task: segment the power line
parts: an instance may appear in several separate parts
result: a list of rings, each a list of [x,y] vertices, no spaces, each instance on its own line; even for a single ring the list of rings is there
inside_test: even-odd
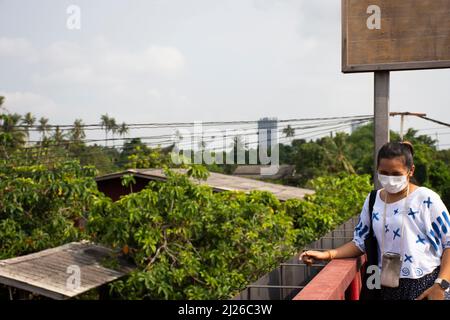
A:
[[[325,134],[331,131],[334,131],[348,127],[349,124],[340,125],[330,128],[322,129],[304,133],[296,134],[292,137],[283,137],[279,140],[288,140],[292,138],[301,138],[308,139]],[[59,145],[48,145],[50,146],[27,147],[19,149],[26,150],[32,154],[36,154],[41,155],[51,151],[51,148],[57,148]],[[165,148],[174,145],[174,140],[166,140],[164,141],[159,141],[153,144],[142,142],[142,144],[150,148],[154,147]],[[106,153],[110,150],[115,150],[113,149],[107,149],[110,147],[98,146],[96,147],[105,148],[100,150],[84,149],[77,155],[84,156],[92,154],[97,154]],[[215,151],[221,151],[226,152],[226,149],[234,148],[232,143],[228,146],[224,145],[220,147],[210,148],[202,148],[198,146],[200,150],[196,150],[208,152]],[[192,143],[187,145],[182,143],[176,146],[181,150],[194,151],[195,147]],[[259,138],[258,141],[244,143],[244,147],[257,146],[262,142]],[[126,145],[124,144],[113,146],[113,148],[122,148]],[[363,123],[368,121],[366,120],[360,121],[357,123]],[[74,151],[72,150],[64,149],[69,153]],[[314,135],[305,137],[305,135],[309,135],[315,133]],[[96,146],[82,146],[87,148]],[[209,142],[215,142],[215,140],[209,140]],[[281,144],[283,142],[279,141],[277,142]],[[44,155],[44,157],[48,157],[48,155]],[[269,140],[266,137],[266,142]],[[31,150],[36,149],[38,150],[31,151]]]
[[[201,122],[203,121],[193,122],[172,122],[150,123],[141,123],[125,124],[129,128],[137,127],[152,128],[182,127],[194,126],[196,124],[201,124],[204,126],[218,126],[250,124],[256,124],[265,119],[260,120],[226,121],[209,121]],[[313,118],[299,118],[297,119],[273,120],[279,123],[300,122],[335,120],[352,119],[365,118],[374,118],[370,115],[356,115],[358,116],[335,117]],[[47,128],[58,128],[62,129],[75,128],[97,128],[100,130],[105,130],[105,125],[99,124],[83,124],[79,125],[69,124],[46,125]],[[13,128],[31,128],[38,129],[43,126],[37,125],[26,125],[22,124],[20,125],[10,126]]]
[[[450,123],[446,123],[438,120],[432,119],[428,117],[424,116],[419,117],[421,118],[428,121],[432,122],[448,127],[450,127]]]
[[[281,140],[285,139],[286,141],[292,138],[300,138],[309,139],[329,132],[338,130],[349,126],[350,124],[342,124],[334,127],[296,134],[292,137],[282,137],[278,143],[282,144]],[[25,152],[28,155],[36,155],[40,157],[49,158],[48,152],[52,152],[52,148],[57,148],[61,146],[68,147],[67,143],[60,145],[50,145],[46,146],[24,147],[18,149]],[[111,151],[115,150],[110,147],[106,147],[97,145],[91,146],[82,146],[87,149],[79,150],[78,157],[96,154],[107,153],[110,149]],[[167,140],[163,141],[159,141],[153,144],[142,142],[142,144],[148,147],[156,147],[165,148],[174,145],[173,140]],[[216,151],[221,151],[226,152],[226,149],[233,148],[233,143],[229,146],[224,146],[213,148],[202,148],[196,151],[203,151],[207,152]],[[195,151],[194,149],[188,149],[196,146],[179,144],[179,150],[188,150]],[[262,141],[246,142],[243,146],[248,147],[257,145]],[[64,152],[66,156],[71,153],[71,150],[67,149],[60,150]],[[126,145],[124,144],[113,146],[112,148],[122,148]],[[59,158],[62,156],[56,154],[49,157]],[[358,124],[366,122],[367,120],[358,121]],[[314,135],[305,137],[307,135],[314,133]],[[94,147],[97,147],[101,149],[91,149]]]
[[[421,129],[417,129],[417,131],[428,131],[443,130],[447,130],[447,128],[445,127],[440,126],[440,127],[429,128]]]
[[[176,134],[170,135],[160,135],[139,137],[123,138],[86,139],[82,140],[66,140],[56,143],[53,142],[49,145],[36,145],[28,147],[23,147],[20,149],[34,149],[39,148],[62,147],[67,147],[72,144],[101,142],[114,141],[130,141],[139,139],[140,140],[158,140],[160,141],[155,141],[153,145],[157,145],[165,143],[171,144],[175,143]],[[293,127],[294,131],[296,129],[307,130],[319,128],[326,128],[328,129],[322,129],[318,131],[304,132],[299,135],[301,135],[313,133],[338,129],[344,126],[347,126],[353,124],[358,124],[368,122],[372,118],[369,118],[356,121],[352,120],[329,123],[321,125],[317,125],[302,127]],[[216,133],[213,135],[206,135],[202,134],[196,135],[192,133],[187,138],[191,140],[197,138],[201,139],[197,142],[214,142],[216,140]],[[237,132],[230,134],[230,132],[217,138],[227,138],[239,136],[256,136],[258,132],[251,132],[241,133]],[[28,141],[35,143],[43,143],[40,141]],[[285,129],[281,128],[277,130],[280,133]],[[213,138],[211,139],[206,139],[204,138]],[[330,126],[335,126],[330,128]]]

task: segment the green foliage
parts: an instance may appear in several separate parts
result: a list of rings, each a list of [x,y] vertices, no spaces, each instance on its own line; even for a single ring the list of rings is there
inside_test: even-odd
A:
[[[80,238],[82,232],[74,226],[74,222],[79,218],[86,215],[88,211],[90,198],[95,194],[96,186],[94,179],[95,172],[92,168],[82,167],[76,162],[63,163],[50,167],[42,165],[28,166],[14,166],[5,161],[0,161],[0,249],[0,259],[8,258],[60,245]]]
[[[344,175],[318,178],[312,181],[310,187],[315,188],[316,194],[307,196],[304,201],[292,200],[282,203],[268,192],[253,192],[249,194],[238,192],[213,193],[211,188],[189,180],[189,176],[176,173],[166,169],[167,182],[152,182],[143,191],[126,196],[114,203],[109,199],[99,197],[94,202],[88,224],[88,231],[98,241],[116,248],[122,248],[136,263],[139,268],[127,278],[111,285],[111,294],[119,298],[136,299],[223,299],[231,297],[297,251],[306,244],[318,238],[360,212],[364,200],[371,188],[370,176]]]
[[[129,187],[132,194],[133,190],[132,186],[137,183],[136,182],[135,178],[133,174],[127,174],[122,176],[121,181],[122,186]]]
[[[316,191],[315,194],[307,195],[304,201],[300,201],[295,199],[288,200],[285,204],[286,212],[294,218],[295,226],[299,231],[297,246],[301,247],[317,239],[344,222],[360,213],[365,199],[372,188],[369,175],[362,176],[341,174],[335,177],[330,176],[318,178],[310,182],[310,186]]]
[[[246,194],[239,192],[214,193],[211,188],[201,183],[209,174],[204,166],[189,165],[184,175],[170,171],[167,167],[174,167],[170,155],[171,147],[150,149],[139,138],[127,141],[121,151],[113,146],[86,146],[82,120],[76,120],[70,132],[50,127],[48,118],[42,118],[38,121],[41,140],[31,148],[23,148],[29,139],[28,128],[19,131],[17,124],[33,125],[37,119],[29,113],[22,117],[17,114],[0,114],[0,259],[12,257],[56,246],[80,239],[91,239],[120,250],[137,264],[137,269],[130,276],[111,285],[111,297],[131,299],[225,299],[231,297],[307,244],[317,239],[351,217],[359,214],[365,198],[372,188],[370,182],[373,169],[373,124],[361,127],[350,135],[343,133],[313,141],[293,140],[291,145],[280,145],[280,164],[295,164],[298,175],[295,184],[315,189],[316,193],[301,200],[290,200],[282,203],[269,193],[257,192]],[[409,130],[404,138],[415,144],[416,181],[439,192],[445,203],[450,206],[450,150],[438,151],[431,137],[418,135],[416,130]],[[142,192],[129,194],[114,203],[98,191],[93,177],[99,172],[103,174],[123,168],[151,168],[164,167],[168,178],[167,182],[152,182]],[[128,128],[125,124],[118,126],[114,118],[102,115],[102,124],[106,138],[110,134],[126,135]],[[214,172],[232,173],[237,166],[233,164],[219,165],[213,164],[205,167]],[[121,182],[133,192],[134,177],[126,174]],[[88,218],[87,230],[81,230],[75,226],[81,217]],[[293,128],[286,128],[284,135],[293,137]],[[235,155],[240,143],[236,136],[233,148]],[[397,141],[399,136],[392,132],[391,139]],[[207,145],[202,142],[200,153]],[[245,149],[245,153],[247,160],[250,151]],[[82,297],[92,297],[92,292]]]
[[[207,180],[208,176],[210,175],[208,170],[204,166],[200,165],[192,165],[188,168],[187,172],[187,176],[192,177],[198,180]]]
[[[99,198],[95,201],[89,220],[88,230],[99,241],[117,248],[124,248],[138,265],[138,270],[125,280],[113,283],[112,292],[122,298],[141,299],[218,299],[229,298],[262,275],[271,270],[281,261],[295,252],[296,231],[293,227],[292,219],[284,212],[282,204],[271,194],[262,192],[254,192],[247,194],[236,192],[214,193],[210,187],[200,185],[189,180],[187,175],[181,175],[167,170],[168,182],[153,182],[143,191],[123,197],[113,204],[109,199]]]
[[[334,138],[328,137],[321,138],[315,142],[311,141],[299,140],[294,141],[291,149],[281,148],[279,152],[288,151],[291,155],[291,163],[296,165],[296,170],[299,174],[299,185],[306,185],[310,180],[323,175],[333,175],[343,172],[352,174],[355,173],[355,168],[349,157],[350,147],[351,146],[348,142],[349,136],[344,133],[338,133]],[[282,153],[280,158],[286,158]]]
[[[351,161],[355,170],[359,174],[373,174],[374,156],[374,128],[373,123],[369,124],[358,128],[349,136],[347,141],[348,145],[348,152],[347,156]]]
[[[26,140],[26,132],[18,128],[17,126],[20,125],[21,115],[16,113],[12,114],[0,114],[0,155],[7,157],[8,153],[24,145]]]
[[[120,250],[136,263],[137,269],[128,277],[111,285],[111,297],[126,299],[226,299],[232,297],[252,282],[298,251],[300,247],[332,229],[351,216],[357,214],[370,187],[369,178],[350,175],[319,178],[310,183],[317,193],[307,197],[304,201],[292,200],[282,203],[268,192],[254,192],[247,194],[240,192],[214,193],[211,187],[198,183],[209,174],[202,166],[191,166],[184,175],[165,169],[168,180],[164,182],[152,182],[141,192],[128,195],[115,202],[98,192],[93,178],[95,174],[94,169],[82,167],[77,162],[68,162],[53,166],[13,166],[3,162],[0,173],[0,232],[1,258],[7,258],[56,246],[83,238],[90,239]],[[88,217],[87,232],[77,229],[73,222],[82,216]],[[123,183],[131,187],[134,181],[132,176],[123,178]]]
[[[163,154],[159,148],[153,149],[143,146],[135,146],[134,153],[128,156],[128,162],[125,167],[132,168],[158,168],[171,164],[171,160],[169,154]]]
[[[69,158],[74,159],[74,158],[79,160],[81,165],[86,166],[94,166],[98,170],[99,174],[104,174],[114,172],[119,170],[120,152],[114,148],[110,148],[98,145],[94,145],[88,146],[83,143],[81,144],[71,144],[69,148]]]
[[[337,175],[343,172],[350,173],[367,174],[373,177],[374,162],[373,149],[373,123],[355,129],[351,134],[339,133],[332,137],[326,137],[315,140],[317,141],[294,140],[290,146],[280,146],[280,160],[282,164],[295,164],[297,173],[296,182],[298,186],[306,186],[310,180],[325,175]],[[437,151],[436,141],[426,135],[418,135],[418,130],[410,129],[405,134],[404,139],[411,142],[414,146],[415,152],[414,162],[416,167],[415,174],[415,182],[420,185],[428,187],[439,193],[446,205],[450,207],[450,182],[448,177],[450,173],[450,150]],[[399,135],[391,130],[391,141],[400,141]],[[284,184],[293,183],[285,179]]]

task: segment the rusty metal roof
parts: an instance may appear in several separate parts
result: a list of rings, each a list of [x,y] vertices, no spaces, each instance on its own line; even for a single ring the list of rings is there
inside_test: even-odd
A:
[[[279,200],[284,201],[290,199],[303,199],[306,194],[314,194],[313,190],[306,189],[282,185],[265,182],[257,180],[211,172],[210,175],[206,181],[199,181],[199,183],[208,185],[216,191],[239,191],[248,192],[256,190],[261,191],[267,191],[273,193]],[[155,180],[164,181],[166,178],[162,169],[130,169],[125,171],[101,176],[96,178],[97,181],[102,181],[119,178],[126,174],[132,174],[139,177],[151,180]],[[186,169],[172,169],[174,172],[185,173]],[[191,179],[195,182],[198,180]]]
[[[0,260],[0,283],[51,298],[60,300],[71,298],[92,289],[122,277],[133,270],[133,266],[124,260],[114,258],[111,250],[107,248],[87,242],[74,242],[65,245],[31,254],[4,260]],[[79,282],[73,282],[71,278],[76,272],[79,276]],[[106,267],[108,263],[114,265],[114,269]]]

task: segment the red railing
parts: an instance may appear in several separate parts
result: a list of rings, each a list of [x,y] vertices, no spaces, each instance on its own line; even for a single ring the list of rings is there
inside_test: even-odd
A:
[[[362,256],[362,257],[350,259],[336,259],[327,264],[308,284],[293,300],[359,300],[361,288],[361,269],[366,261],[366,256]]]

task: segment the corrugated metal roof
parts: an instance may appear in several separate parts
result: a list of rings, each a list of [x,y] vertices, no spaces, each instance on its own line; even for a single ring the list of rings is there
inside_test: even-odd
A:
[[[255,165],[239,165],[232,174],[235,176],[250,176],[265,179],[279,179],[293,177],[295,173],[295,165],[280,165],[276,173],[272,175],[266,176],[261,175],[261,168],[269,168],[269,166]]]
[[[313,194],[314,190],[293,187],[265,182],[246,178],[215,173],[211,172],[210,175],[206,181],[199,181],[199,183],[208,185],[216,191],[238,191],[249,192],[254,190],[271,192],[280,200],[284,201],[290,199],[303,199],[306,194]],[[102,181],[119,178],[126,174],[133,174],[138,177],[145,178],[151,180],[158,180],[162,181],[166,179],[165,175],[162,169],[130,169],[125,171],[101,176],[96,179],[98,181]],[[171,169],[174,171],[182,173],[186,173],[186,169]],[[191,179],[196,182],[198,180]]]
[[[117,279],[132,271],[133,267],[130,263],[123,260],[113,258],[112,250],[104,247],[87,242],[74,242],[68,244],[27,255],[0,261],[0,283],[58,300],[67,299]],[[79,282],[71,282],[71,276],[75,276],[79,273]],[[112,261],[116,264],[113,269],[104,266]]]

